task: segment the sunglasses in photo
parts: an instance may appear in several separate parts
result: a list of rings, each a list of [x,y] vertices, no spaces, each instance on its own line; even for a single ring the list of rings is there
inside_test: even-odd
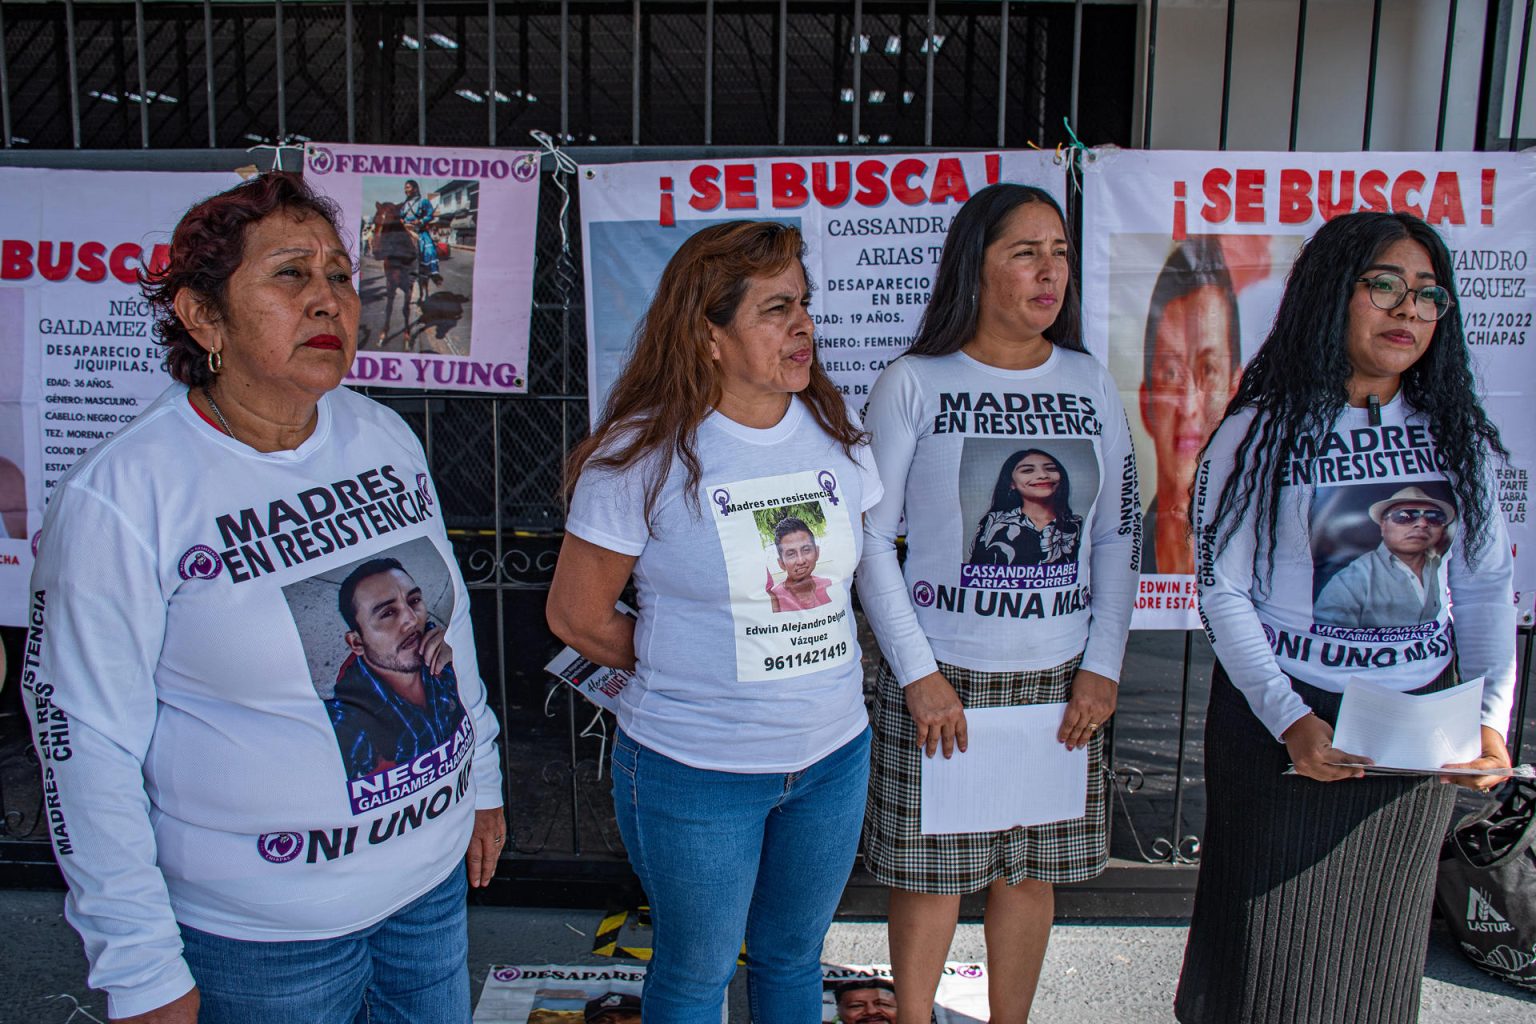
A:
[[[1423,509],[1419,508],[1397,508],[1389,511],[1385,514],[1384,518],[1396,524],[1403,525],[1414,522],[1422,518],[1428,525],[1445,525],[1448,521],[1448,516],[1443,510],[1436,508]]]

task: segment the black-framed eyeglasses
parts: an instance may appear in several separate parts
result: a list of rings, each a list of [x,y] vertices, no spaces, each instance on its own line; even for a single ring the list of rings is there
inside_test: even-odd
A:
[[[1385,519],[1399,525],[1406,525],[1421,519],[1428,525],[1441,526],[1447,524],[1448,516],[1443,510],[1436,508],[1396,508],[1386,512]]]
[[[1385,311],[1395,310],[1409,294],[1414,296],[1417,314],[1422,320],[1435,321],[1443,317],[1453,304],[1449,291],[1440,285],[1429,285],[1414,289],[1399,275],[1389,272],[1382,272],[1373,276],[1356,278],[1358,282],[1366,284],[1369,297],[1374,306]]]

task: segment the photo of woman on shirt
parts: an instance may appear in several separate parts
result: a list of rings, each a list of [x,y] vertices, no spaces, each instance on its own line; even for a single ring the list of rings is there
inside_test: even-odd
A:
[[[970,564],[997,565],[1029,565],[1076,561],[1083,521],[1082,516],[1073,513],[1070,504],[1071,482],[1065,467],[1051,454],[1035,447],[1014,452],[1001,464],[989,509],[979,522],[968,560]]]

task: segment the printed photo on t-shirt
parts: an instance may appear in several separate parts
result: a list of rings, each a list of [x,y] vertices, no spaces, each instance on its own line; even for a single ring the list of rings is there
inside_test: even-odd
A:
[[[461,768],[472,751],[472,728],[461,702],[450,649],[442,638],[454,607],[454,587],[449,569],[432,540],[422,537],[282,588],[297,626],[317,693],[333,728],[348,782],[348,797],[354,813],[360,813],[408,796]]]
[[[982,589],[1035,589],[1075,585],[1087,514],[1100,488],[1100,469],[1092,440],[1080,438],[1052,438],[1032,440],[966,437],[958,479],[962,521],[969,529],[962,534],[961,586]]]
[[[819,500],[753,510],[753,517],[764,540],[766,589],[774,612],[779,613],[807,610],[828,604],[831,599],[829,591],[836,584],[825,573],[836,566],[822,567],[821,538],[826,534],[827,520]]]
[[[1316,626],[1350,630],[1381,631],[1438,622],[1445,615],[1442,568],[1458,527],[1457,509],[1450,488],[1442,479],[1413,483],[1396,482],[1317,487],[1311,506],[1310,541],[1313,563],[1313,619]]]
[[[790,678],[845,663],[857,655],[847,596],[847,582],[856,567],[857,549],[853,525],[859,522],[856,494],[850,499],[837,470],[824,469],[709,485],[704,488],[725,555],[736,647],[738,679],[755,681]]]

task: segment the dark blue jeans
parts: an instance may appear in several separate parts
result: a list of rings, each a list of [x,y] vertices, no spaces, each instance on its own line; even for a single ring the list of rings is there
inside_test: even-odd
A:
[[[750,774],[695,769],[642,746],[620,731],[613,752],[613,791],[617,821],[631,861],[650,900],[654,953],[642,993],[645,1024],[719,1024],[725,993],[745,937],[751,1019],[776,1024],[815,1024],[822,1019],[820,960],[823,941],[852,868],[863,820],[869,764],[870,730],[801,772]]]
[[[470,1018],[465,868],[457,865],[442,883],[388,917],[358,932],[323,940],[260,942],[219,937],[183,926],[184,955],[201,994],[200,1024],[468,1024]]]

